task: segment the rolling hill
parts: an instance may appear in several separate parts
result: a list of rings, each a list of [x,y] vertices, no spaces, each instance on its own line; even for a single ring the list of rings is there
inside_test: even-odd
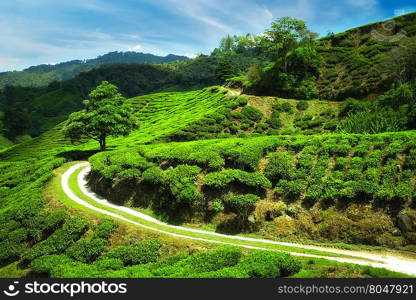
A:
[[[55,277],[85,276],[138,277],[178,276],[189,277],[250,277],[247,261],[253,255],[264,255],[261,260],[268,264],[274,258],[263,254],[240,253],[236,250],[213,250],[213,245],[194,242],[183,242],[160,235],[132,228],[122,223],[109,223],[95,214],[87,214],[92,223],[84,218],[82,210],[67,205],[57,193],[55,179],[62,165],[73,160],[85,159],[96,152],[97,145],[91,141],[73,147],[62,135],[59,125],[38,137],[8,149],[0,153],[0,190],[1,196],[0,209],[2,228],[0,235],[0,275],[5,273],[23,277],[29,272]],[[266,188],[270,186],[263,174],[252,171],[257,169],[256,162],[276,147],[286,147],[298,155],[303,155],[302,147],[309,143],[310,138],[292,137],[260,137],[214,140],[186,143],[154,144],[157,139],[168,137],[224,108],[236,111],[248,106],[249,102],[226,96],[227,91],[217,87],[191,92],[154,94],[129,99],[141,121],[141,128],[126,138],[109,139],[109,152],[105,153],[111,164],[105,163],[104,167],[112,169],[114,173],[104,171],[111,180],[117,180],[119,170],[110,165],[114,162],[120,163],[124,168],[129,168],[131,162],[122,161],[131,153],[142,153],[151,164],[159,165],[173,175],[175,168],[181,168],[180,163],[189,164],[187,168],[204,170],[207,174],[203,182],[207,186],[210,176],[214,189],[217,176],[233,176],[251,186],[253,180]],[[399,274],[367,267],[361,267],[311,258],[307,260],[298,258],[293,263],[288,256],[280,258],[291,263],[292,269],[282,272],[288,276],[299,271],[310,276],[328,276],[330,270],[354,269],[358,277],[391,276],[404,276]],[[193,261],[201,258],[184,249],[212,250],[203,255],[204,259],[211,255],[216,267],[198,269]],[[316,142],[342,140],[344,145],[348,141],[355,144],[366,137],[345,137],[337,135],[327,137],[311,136]],[[261,208],[265,201],[261,200],[257,211],[267,219],[279,217]],[[235,259],[226,258],[227,265],[217,262],[218,256],[229,255],[224,253],[234,253]],[[96,171],[103,156],[99,154],[91,159]],[[381,143],[394,138],[387,135],[373,138]],[[141,241],[127,247],[125,242],[132,238]],[[410,135],[402,134],[393,140],[406,140]],[[164,265],[174,263],[173,269],[163,269]],[[224,163],[231,169],[219,171]],[[263,226],[264,234],[273,232]],[[156,256],[142,256],[149,251]],[[186,180],[190,174],[178,177]],[[260,276],[278,276],[267,273]],[[292,124],[293,119],[288,118],[288,124]],[[349,156],[345,151],[339,156]],[[357,148],[348,148],[354,152]]]
[[[55,81],[62,81],[70,79],[82,72],[85,72],[103,65],[118,64],[136,64],[151,63],[156,64],[187,60],[187,57],[170,54],[164,57],[151,54],[136,52],[111,52],[93,59],[81,60],[74,60],[53,65],[42,64],[44,65],[33,66],[21,71],[4,72],[0,73],[0,89],[4,88],[6,85],[28,87],[37,87],[46,86]]]

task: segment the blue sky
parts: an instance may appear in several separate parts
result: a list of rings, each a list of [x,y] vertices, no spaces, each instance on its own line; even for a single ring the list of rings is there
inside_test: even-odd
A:
[[[93,58],[111,51],[134,51],[165,55],[170,53],[193,56],[199,53],[207,54],[216,47],[220,38],[228,34],[261,33],[274,19],[284,16],[288,16],[305,20],[311,29],[325,35],[328,31],[339,32],[349,28],[388,18],[416,10],[415,0],[341,0],[335,1],[315,0],[173,0],[0,0],[0,71],[20,70],[29,66],[44,63],[55,63],[75,59]]]

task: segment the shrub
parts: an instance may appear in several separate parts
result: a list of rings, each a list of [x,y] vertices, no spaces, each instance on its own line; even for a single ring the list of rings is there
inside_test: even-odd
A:
[[[119,259],[123,261],[124,265],[144,264],[157,261],[158,257],[159,257],[161,245],[159,241],[154,239],[149,240],[145,241],[129,246],[119,246],[110,250],[102,256],[105,259]]]
[[[269,119],[266,121],[270,126],[271,128],[275,129],[279,129],[282,125],[282,123],[279,117],[277,116],[278,117],[273,117]]]
[[[265,123],[258,123],[255,128],[255,131],[258,133],[262,133],[268,129],[269,128],[269,124]]]
[[[355,149],[355,155],[358,156],[363,157],[368,153],[370,146],[370,144],[365,142],[361,142],[363,143],[358,144]]]
[[[212,202],[211,202],[210,206],[210,210],[216,213],[221,212],[224,210],[224,206],[222,202],[223,201],[217,200]]]
[[[302,195],[305,191],[307,187],[307,182],[304,180],[298,179],[289,181],[283,179],[278,182],[278,183],[276,187],[276,192],[278,195],[282,195],[286,193],[288,197],[294,199]]]
[[[335,159],[334,170],[338,170],[340,171],[344,170],[344,169],[346,166],[348,160],[346,159],[348,158],[342,157],[338,157]]]
[[[240,97],[236,100],[238,100],[240,106],[244,106],[247,105],[248,101],[248,99],[244,97]]]
[[[90,263],[96,259],[106,248],[107,244],[107,240],[100,238],[82,238],[66,249],[65,254],[75,260],[86,263]]]
[[[218,172],[208,173],[205,177],[205,185],[215,187],[213,188],[222,189],[228,186],[230,183],[237,182],[244,184],[250,187],[260,188],[267,187],[271,187],[271,183],[263,174],[257,173],[250,173],[239,170],[232,169],[230,170],[225,170]]]
[[[383,160],[383,152],[380,150],[373,150],[364,160],[364,164],[366,168],[372,168],[379,167],[381,164]]]
[[[123,268],[124,266],[123,260],[114,258],[109,258],[107,259],[100,259],[94,262],[94,266],[95,266],[100,270],[118,270]]]
[[[246,106],[241,110],[241,114],[248,119],[254,121],[259,121],[263,117],[263,113],[259,110],[251,106]]]
[[[160,268],[153,271],[156,276],[171,277],[186,277],[191,274],[195,274],[219,270],[226,267],[234,266],[239,262],[241,255],[241,249],[233,246],[226,246],[217,250],[199,253],[181,260],[173,265]]]
[[[93,238],[99,238],[106,239],[110,237],[116,227],[116,224],[112,221],[110,220],[106,220],[102,222],[94,232]]]
[[[303,111],[308,109],[309,105],[307,101],[299,101],[296,106],[297,109]]]
[[[152,167],[143,172],[142,177],[143,175],[143,180],[153,184],[156,185],[161,185],[165,183],[166,179],[165,173],[158,167]]]
[[[286,253],[282,253],[270,251],[251,251],[237,266],[246,272],[250,278],[273,278],[284,277],[292,275],[300,271],[301,267],[300,262],[296,260],[290,255]]]
[[[294,164],[293,163],[293,157],[287,152],[277,152],[269,154],[269,161],[265,169],[265,176],[274,183],[281,179],[290,179],[292,176]]]
[[[59,255],[47,255],[37,258],[30,263],[30,267],[32,271],[38,274],[49,274],[52,269],[52,268],[56,267],[63,266],[66,264],[73,262],[68,256],[61,254]]]
[[[330,141],[326,143],[323,145],[323,149],[325,149],[327,150],[329,154],[333,155],[342,156],[347,156],[350,152],[352,148],[348,141],[349,140],[343,140],[341,141]]]
[[[82,216],[76,216],[69,220],[64,224],[62,228],[57,230],[45,240],[39,243],[34,245],[28,252],[24,254],[23,258],[30,261],[40,256],[44,255],[60,253],[62,252],[82,236],[83,233],[87,230],[89,226],[89,222],[87,218]]]
[[[246,219],[254,210],[255,209],[255,205],[260,199],[261,198],[257,196],[252,194],[248,194],[244,195],[234,195],[228,198],[226,202],[230,209],[232,211],[236,213],[240,216]]]
[[[416,149],[411,149],[405,159],[404,167],[411,170],[415,170],[416,168]]]
[[[291,104],[287,102],[282,102],[284,103],[280,103],[274,104],[272,108],[276,111],[281,112],[292,113],[293,111],[293,106]]]
[[[176,203],[167,203],[170,207],[174,207],[177,205],[188,205],[192,207],[195,203],[200,197],[200,194],[197,189],[195,183],[197,174],[198,175],[201,170],[198,166],[180,165],[175,168],[168,171],[166,171],[166,183],[172,195],[174,196]]]

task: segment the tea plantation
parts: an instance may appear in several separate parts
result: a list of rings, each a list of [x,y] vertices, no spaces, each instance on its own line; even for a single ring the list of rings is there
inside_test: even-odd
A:
[[[267,108],[258,105],[258,99],[226,97],[227,91],[216,87],[191,92],[154,94],[129,99],[140,121],[140,128],[129,136],[108,139],[109,151],[97,154],[97,143],[86,141],[74,146],[64,138],[59,125],[37,138],[0,151],[0,277],[46,276],[51,277],[204,277],[271,278],[292,276],[315,277],[345,276],[345,272],[361,277],[404,276],[390,271],[315,259],[296,258],[284,253],[245,250],[171,238],[122,223],[111,221],[60,202],[52,181],[66,168],[66,162],[89,159],[94,169],[90,177],[91,186],[108,198],[131,206],[150,209],[161,218],[192,226],[204,224],[223,232],[253,232],[270,239],[295,239],[355,243],[411,249],[414,244],[415,227],[402,233],[395,218],[402,214],[414,218],[415,136],[413,132],[391,133],[375,135],[273,135],[274,118],[279,115],[282,128],[291,128],[295,134],[300,115],[312,114],[312,120],[319,117],[327,104],[310,102],[308,106],[296,100],[272,100]],[[219,129],[195,130],[193,139],[208,139],[202,141],[157,143],[161,141],[181,140],[185,133],[192,133],[191,129],[205,124]],[[337,116],[335,107],[329,118],[323,117],[322,126]],[[328,129],[318,126],[321,133]],[[231,131],[232,125],[239,128]]]
[[[153,209],[166,218],[188,223],[211,222],[217,230],[227,232],[256,232],[272,238],[298,238],[395,247],[414,247],[415,228],[400,233],[395,221],[399,215],[413,219],[416,217],[414,208],[416,196],[415,188],[416,136],[414,132],[403,132],[372,135],[342,135],[338,134],[309,136],[288,136],[214,140],[182,143],[171,143],[141,146],[134,149],[96,154],[90,158],[93,171],[90,177],[91,186],[99,193],[119,203],[124,201],[128,205]]]

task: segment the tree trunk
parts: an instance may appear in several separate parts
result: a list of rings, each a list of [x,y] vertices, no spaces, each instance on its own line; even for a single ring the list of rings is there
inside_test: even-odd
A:
[[[103,135],[101,136],[100,137],[99,141],[100,147],[100,151],[105,151],[106,149],[106,137],[107,136]]]

